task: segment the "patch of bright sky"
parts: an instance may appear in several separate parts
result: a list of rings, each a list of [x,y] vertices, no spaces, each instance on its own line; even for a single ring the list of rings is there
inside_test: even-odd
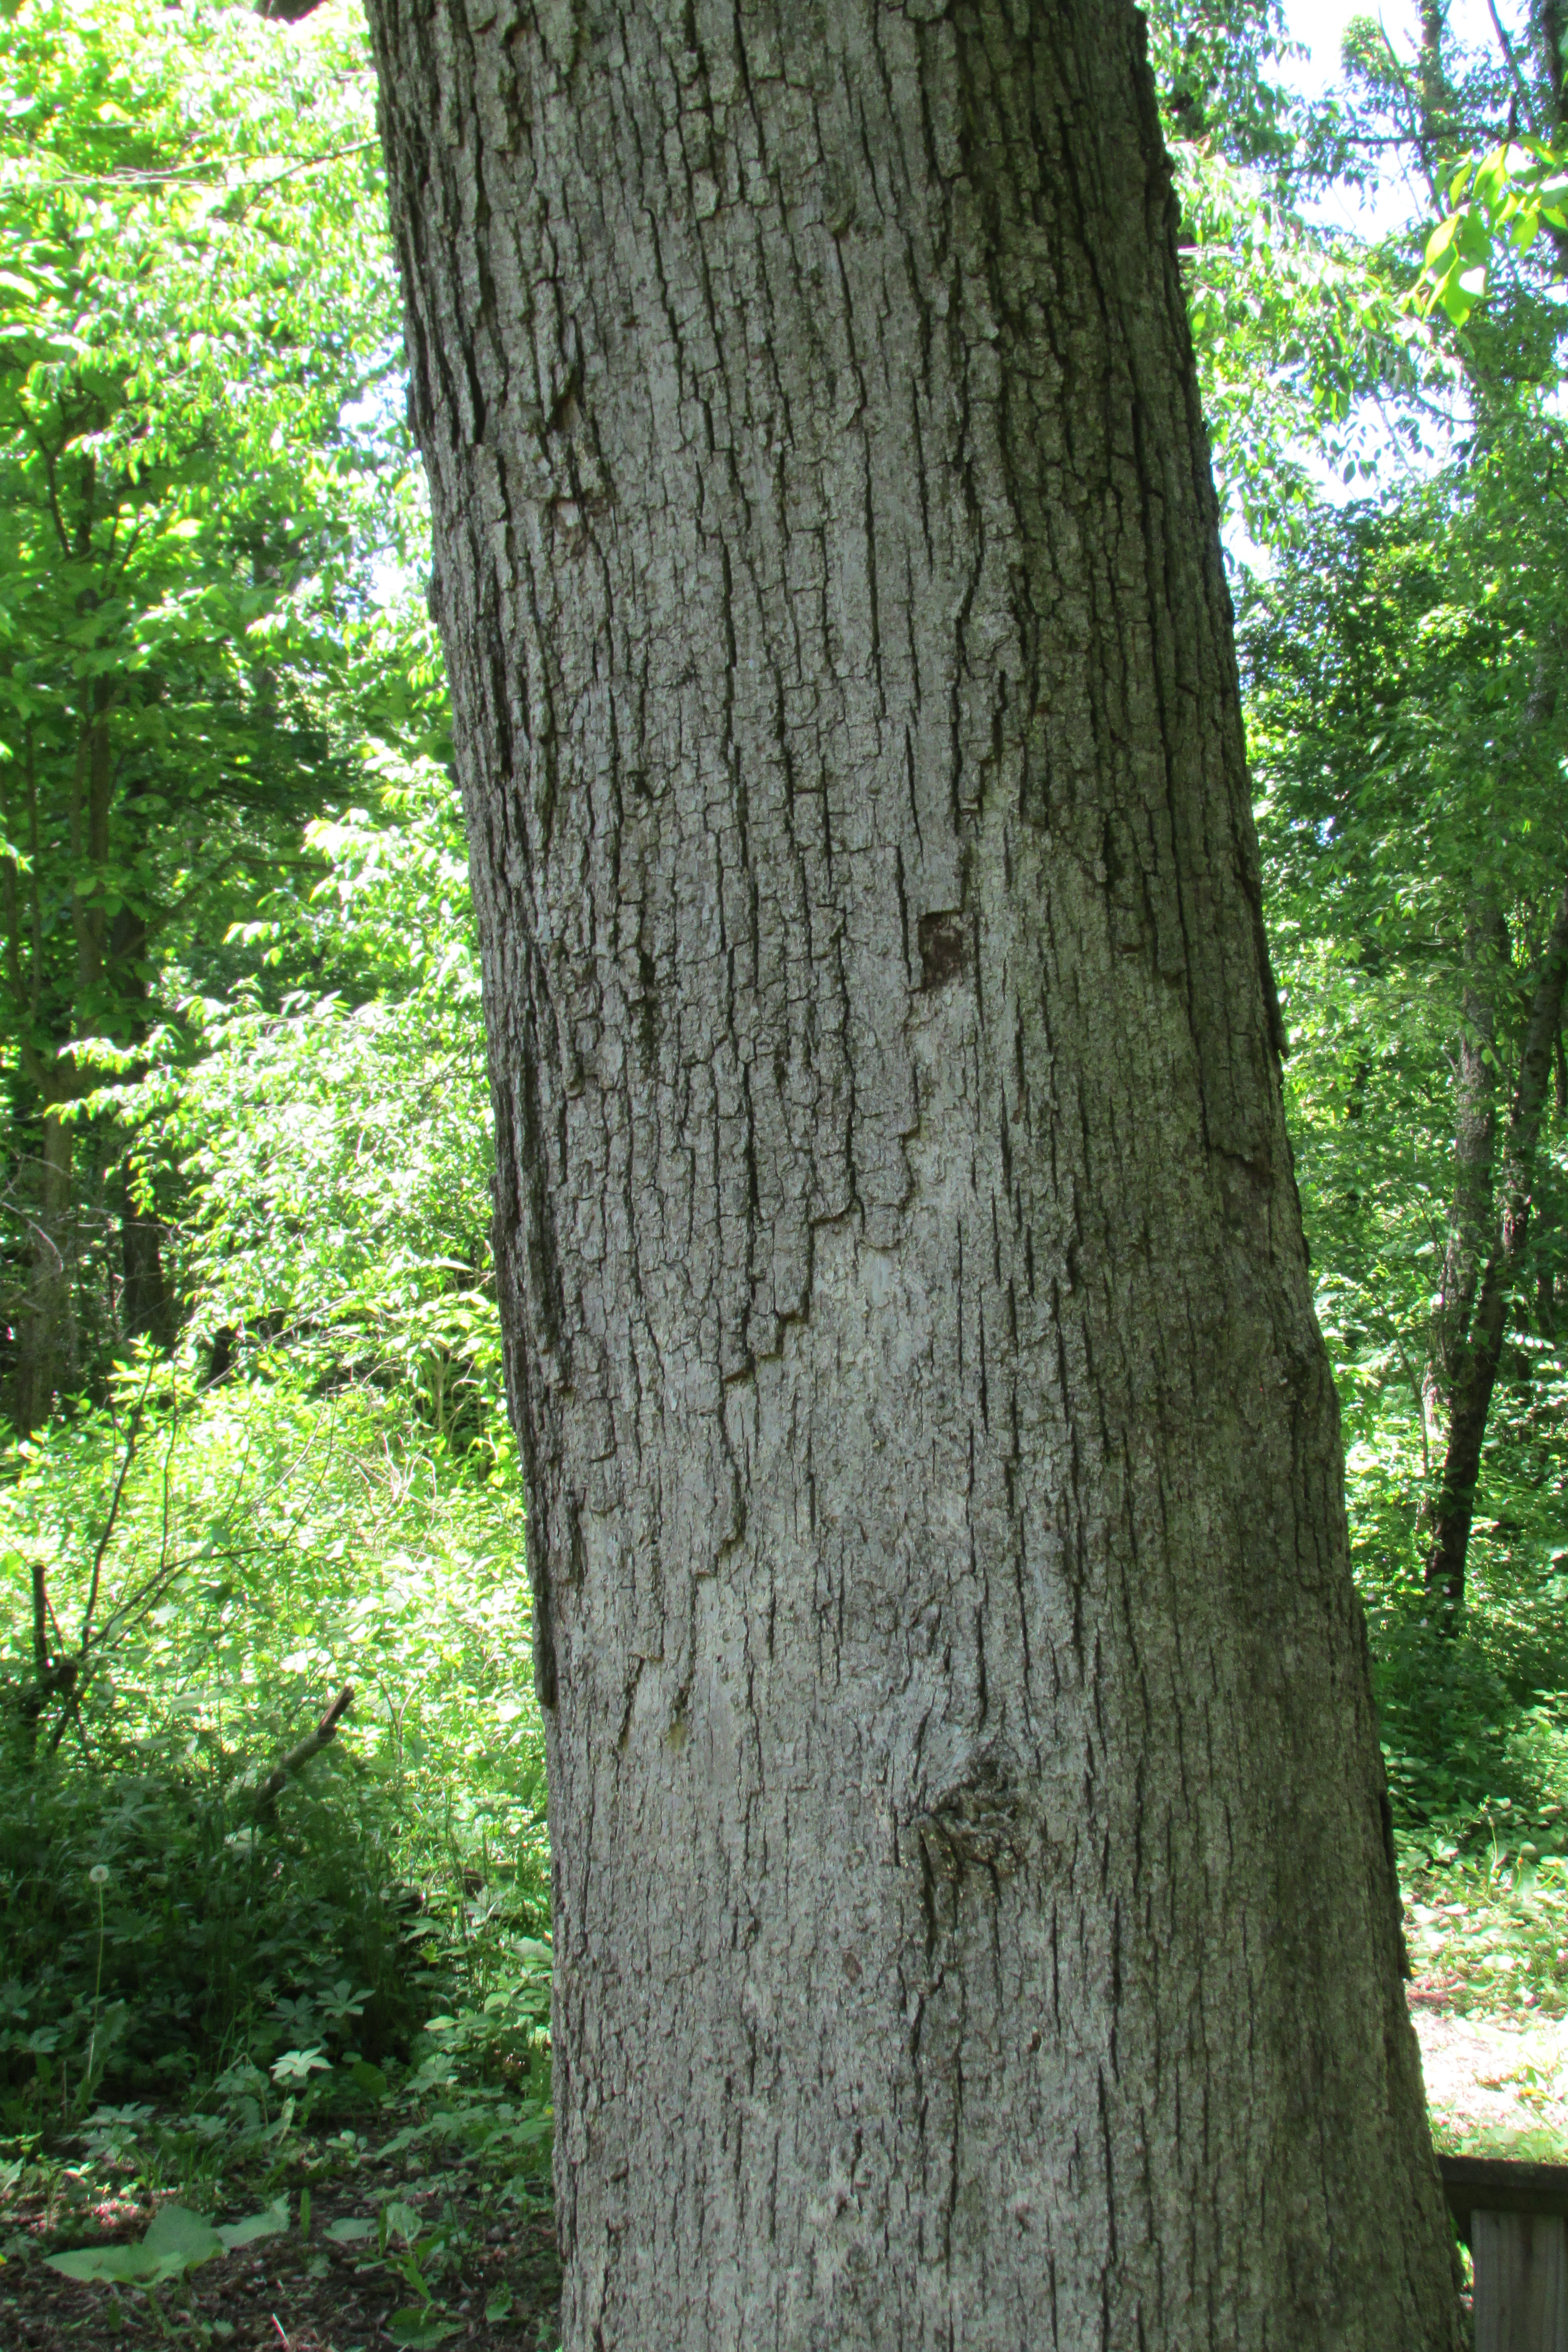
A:
[[[1418,47],[1419,0],[1285,0],[1284,16],[1288,38],[1306,53],[1283,67],[1280,78],[1306,98],[1323,98],[1342,79],[1342,53],[1344,32],[1352,17],[1370,16],[1381,23],[1396,54],[1413,61]],[[1430,192],[1408,173],[1395,154],[1376,184],[1364,190],[1342,185],[1301,205],[1307,215],[1371,240],[1415,219],[1435,224]],[[1362,411],[1360,455],[1394,475],[1420,461],[1394,435],[1378,410],[1367,407]],[[1455,41],[1464,47],[1491,47],[1495,37],[1486,0],[1450,0],[1448,20]],[[1360,476],[1349,486],[1311,450],[1300,453],[1325,499],[1335,504],[1368,495],[1369,483]],[[1251,571],[1268,571],[1271,560],[1234,520],[1224,533],[1232,556]],[[1426,462],[1435,466],[1448,453],[1439,434],[1426,451]]]
[[[1287,66],[1281,79],[1308,97],[1323,97],[1342,78],[1341,55],[1345,29],[1353,17],[1369,16],[1381,23],[1396,55],[1414,62],[1418,47],[1419,6],[1415,0],[1286,0],[1284,14],[1289,38],[1309,53]],[[1315,207],[1320,215],[1373,236],[1431,207],[1428,193],[1395,167],[1366,200],[1352,190],[1338,191]],[[1449,32],[1460,47],[1492,49],[1495,38],[1486,0],[1449,0]]]

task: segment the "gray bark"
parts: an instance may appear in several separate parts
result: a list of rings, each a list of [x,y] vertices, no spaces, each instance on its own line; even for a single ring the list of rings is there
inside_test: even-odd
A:
[[[1177,268],[1173,206],[1133,9],[1102,0],[372,0],[393,193],[481,930],[498,1137],[497,1238],[529,1528],[555,1858],[557,2180],[567,2348],[1414,2352],[1459,2342],[1451,2258],[1402,1989],[1396,1895],[1363,1626],[1348,1571],[1335,1400],[1312,1312],[1282,1112],[1228,605]]]

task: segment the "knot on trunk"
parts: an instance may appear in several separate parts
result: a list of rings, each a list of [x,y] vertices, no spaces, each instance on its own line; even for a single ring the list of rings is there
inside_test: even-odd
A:
[[[964,972],[969,961],[969,936],[964,916],[959,910],[938,910],[921,916],[918,926],[918,943],[921,964],[921,989],[927,992],[936,990]]]
[[[991,1757],[981,1758],[924,1812],[915,1816],[913,1822],[932,1875],[954,1880],[965,1868],[984,1868],[999,1878],[1012,1875],[1026,1860],[1037,1829],[1036,1809],[1028,1804],[1006,1767]]]

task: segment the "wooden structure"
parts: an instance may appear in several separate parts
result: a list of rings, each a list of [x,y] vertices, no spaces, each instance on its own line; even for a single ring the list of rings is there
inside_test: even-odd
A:
[[[1568,2352],[1568,2166],[1443,2156],[1438,2160],[1447,2196],[1463,2240],[1470,2246],[1474,2267],[1475,2352]]]

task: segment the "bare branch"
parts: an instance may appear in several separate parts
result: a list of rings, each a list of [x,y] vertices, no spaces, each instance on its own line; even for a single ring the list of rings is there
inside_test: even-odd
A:
[[[284,1755],[257,1791],[256,1811],[258,1820],[270,1814],[289,1780],[335,1738],[340,1719],[351,1705],[355,1695],[352,1685],[345,1686],[310,1733]]]

